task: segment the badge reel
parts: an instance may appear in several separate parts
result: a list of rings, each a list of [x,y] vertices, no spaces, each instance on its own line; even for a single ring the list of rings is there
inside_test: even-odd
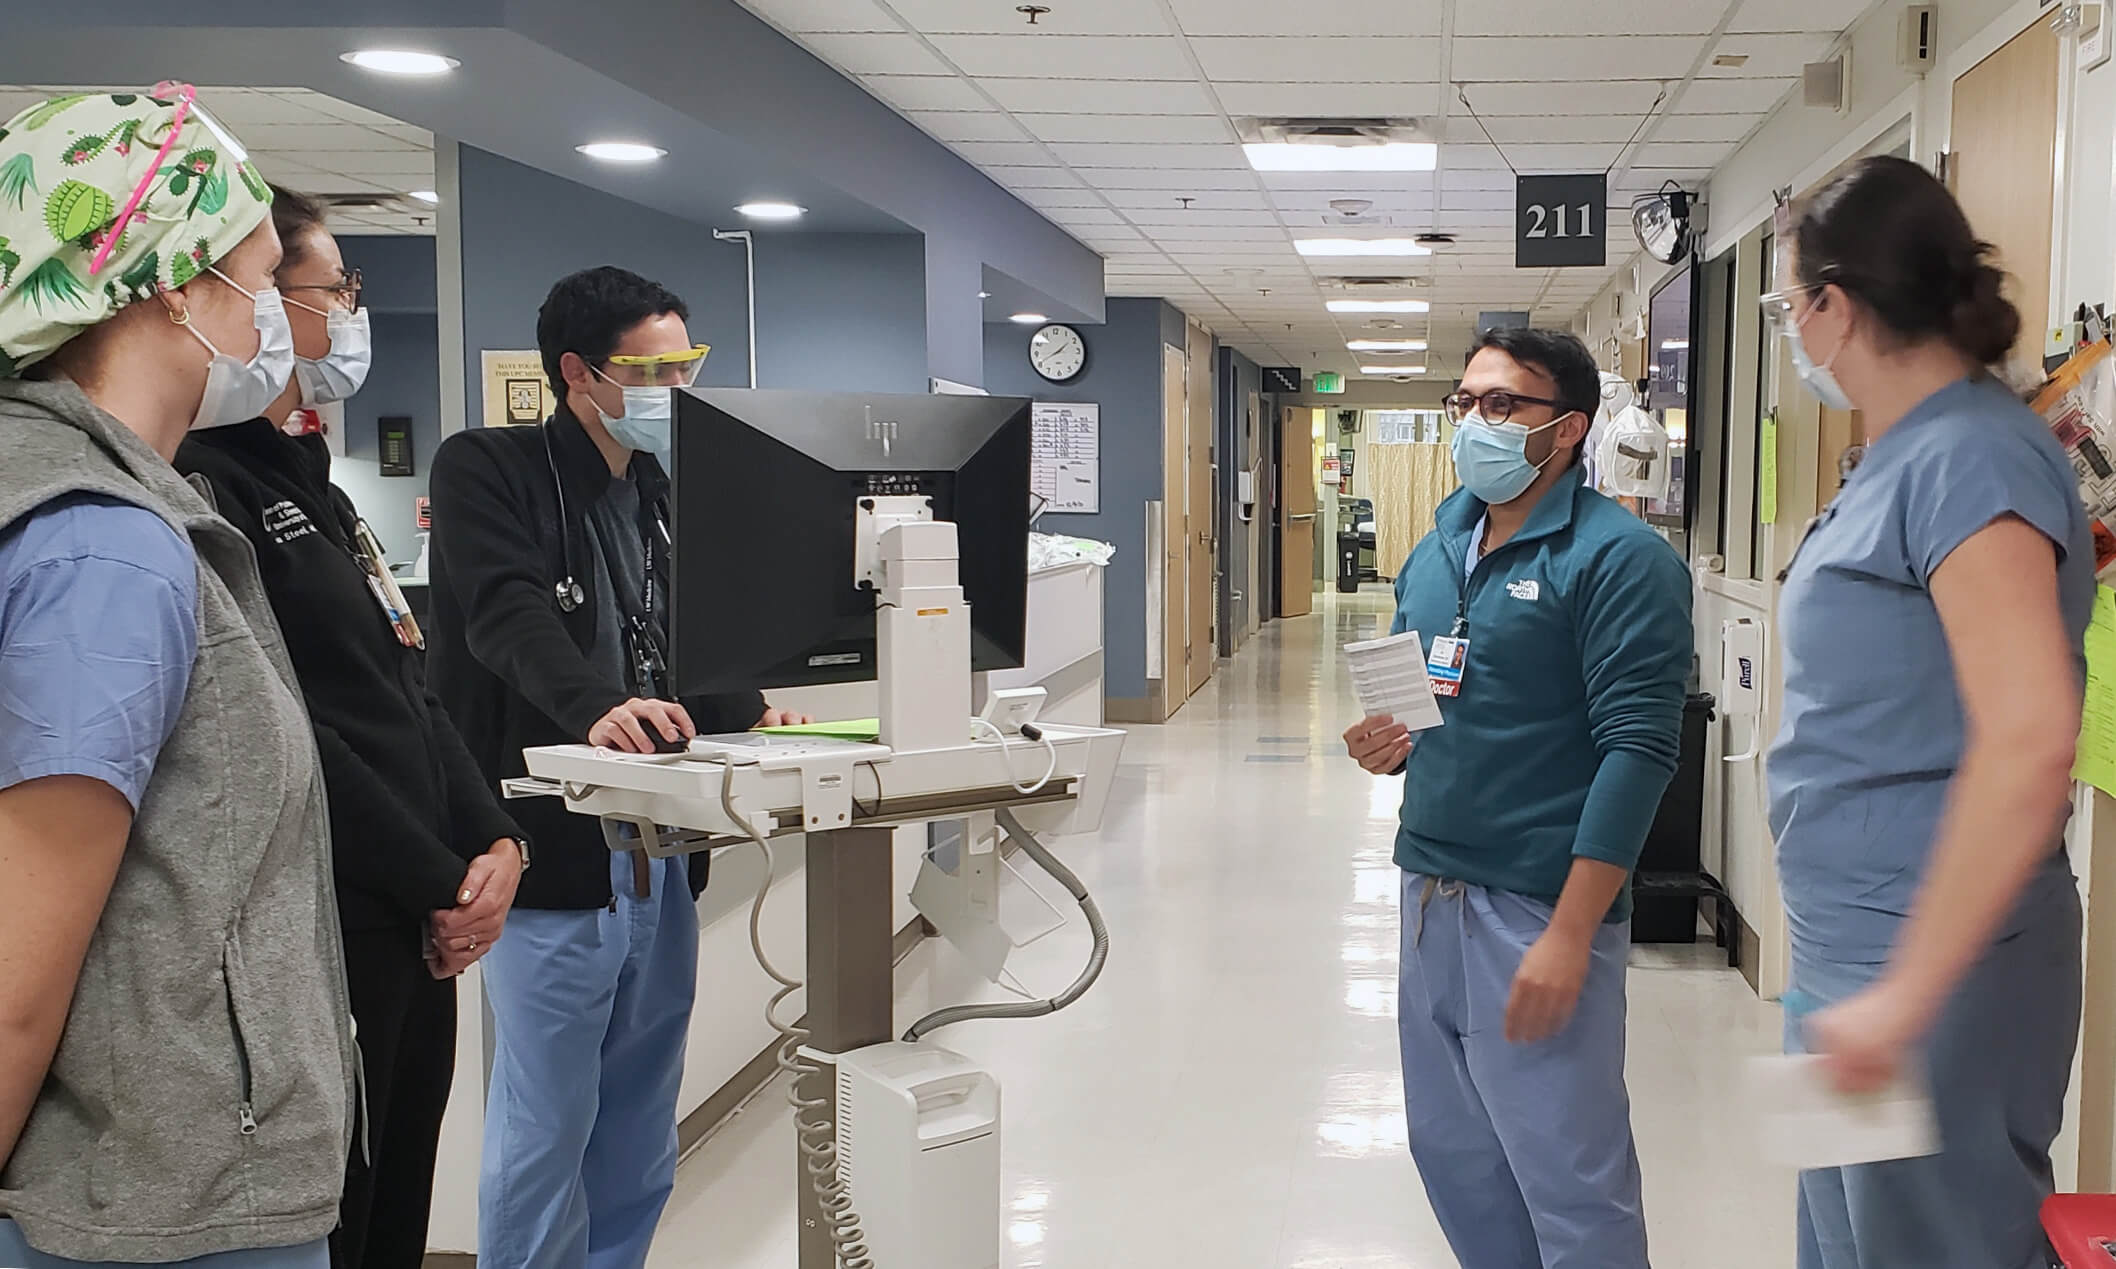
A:
[[[1470,640],[1462,636],[1435,637],[1428,657],[1427,672],[1435,696],[1453,698],[1460,697]]]

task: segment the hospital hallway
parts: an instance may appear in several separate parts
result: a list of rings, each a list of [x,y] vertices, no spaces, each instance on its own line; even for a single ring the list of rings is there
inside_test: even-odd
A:
[[[1372,586],[1361,596],[1321,596],[1318,616],[1268,624],[1168,726],[1133,728],[1103,832],[1053,843],[1099,901],[1111,931],[1112,955],[1103,980],[1072,1009],[1041,1020],[974,1023],[940,1032],[937,1041],[983,1062],[1003,1086],[1005,1264],[1020,1269],[1351,1269],[1454,1266],[1408,1156],[1394,1025],[1399,876],[1391,861],[1397,785],[1369,778],[1344,757],[1339,736],[1355,712],[1337,646],[1386,631],[1389,593]],[[1693,948],[1637,948],[1630,977],[1630,1084],[1656,1265],[1760,1269],[1793,1264],[1793,1175],[1756,1160],[1739,1098],[1742,1058],[1777,1049],[1778,1020],[1706,939]],[[793,1146],[781,1087],[773,1086],[685,1160],[651,1260],[654,1268],[794,1269]],[[999,997],[943,945],[929,939],[899,968],[900,1028],[932,1004]],[[1072,924],[1017,954],[1009,966],[1037,996],[1070,983],[1086,955],[1088,935],[1061,889],[1037,875]]]

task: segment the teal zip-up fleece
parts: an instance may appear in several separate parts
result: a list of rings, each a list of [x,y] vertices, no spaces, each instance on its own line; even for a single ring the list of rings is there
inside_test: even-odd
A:
[[[1576,857],[1633,869],[1677,760],[1685,690],[1694,647],[1690,577],[1676,551],[1643,521],[1573,477],[1544,495],[1519,534],[1464,572],[1485,504],[1461,489],[1448,499],[1397,579],[1395,633],[1417,630],[1428,649],[1465,614],[1469,647],[1460,697],[1440,701],[1446,725],[1420,734],[1409,761],[1395,862],[1406,870],[1556,902]],[[1628,891],[1614,904],[1609,920],[1625,919],[1631,910]]]

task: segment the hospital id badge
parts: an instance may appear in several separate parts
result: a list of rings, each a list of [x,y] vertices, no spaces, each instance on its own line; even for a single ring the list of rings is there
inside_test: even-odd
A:
[[[1460,697],[1469,643],[1468,638],[1452,637],[1439,637],[1434,639],[1428,658],[1427,670],[1433,692],[1437,697]]]

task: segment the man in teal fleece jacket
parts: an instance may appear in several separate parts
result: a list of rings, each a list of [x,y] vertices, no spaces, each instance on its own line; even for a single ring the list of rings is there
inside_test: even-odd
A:
[[[1460,489],[1446,501],[1397,580],[1396,632],[1418,631],[1443,683],[1459,665],[1459,692],[1441,699],[1444,726],[1412,736],[1389,718],[1366,719],[1345,734],[1349,752],[1370,771],[1406,779],[1396,861],[1404,873],[1399,1023],[1411,1147],[1433,1207],[1464,1269],[1647,1269],[1646,1231],[1624,1077],[1628,880],[1676,760],[1693,639],[1689,574],[1675,551],[1639,518],[1585,486],[1578,456],[1599,400],[1599,375],[1588,351],[1568,333],[1509,328],[1484,335],[1449,406]]]

